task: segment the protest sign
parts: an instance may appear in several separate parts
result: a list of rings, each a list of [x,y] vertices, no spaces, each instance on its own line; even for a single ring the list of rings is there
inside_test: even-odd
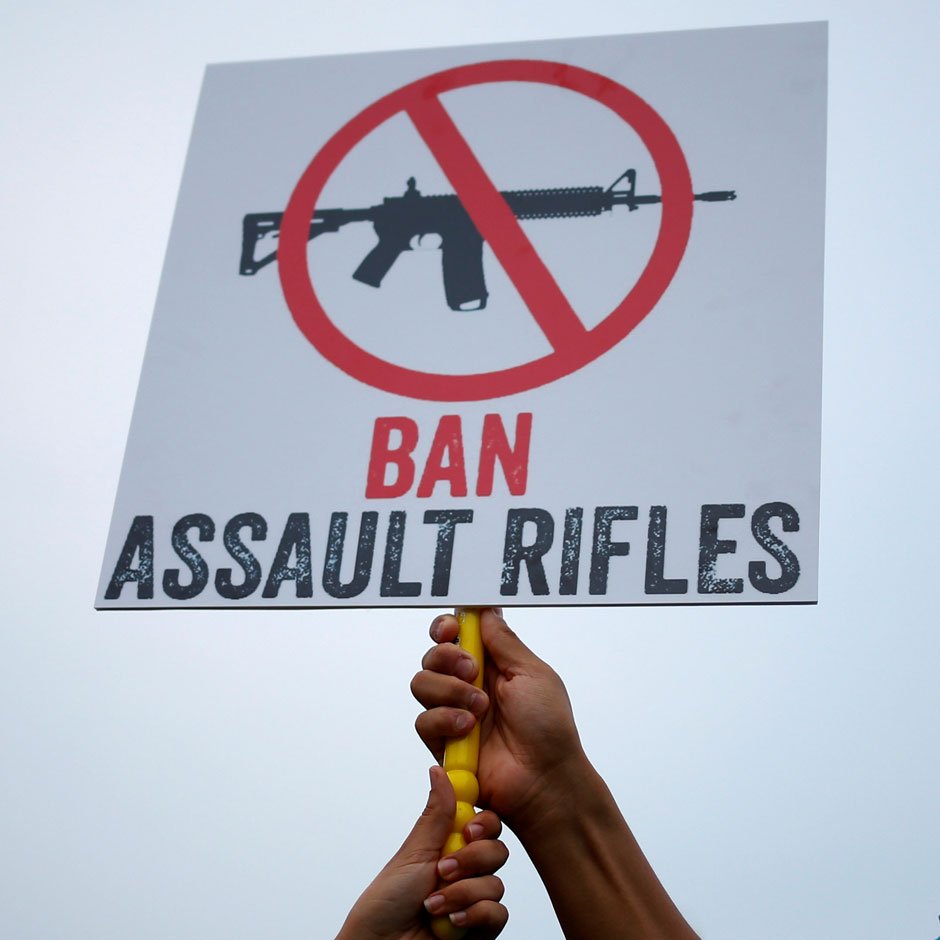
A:
[[[424,50],[211,66],[206,73],[149,340],[99,586],[97,607],[191,607],[814,602],[817,588],[826,83],[826,25],[791,25]]]

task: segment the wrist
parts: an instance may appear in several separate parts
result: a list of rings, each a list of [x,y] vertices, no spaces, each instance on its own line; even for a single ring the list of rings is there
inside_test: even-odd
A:
[[[551,771],[541,774],[519,809],[504,819],[526,848],[544,839],[551,841],[560,828],[570,829],[573,821],[601,810],[606,800],[612,799],[606,786],[591,764],[584,752],[579,748],[569,758],[555,766]]]

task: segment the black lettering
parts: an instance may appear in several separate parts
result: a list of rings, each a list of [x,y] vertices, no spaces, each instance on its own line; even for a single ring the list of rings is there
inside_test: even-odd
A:
[[[650,511],[646,563],[645,594],[685,594],[688,590],[688,580],[683,578],[668,579],[664,577],[667,516],[667,506],[651,506]]]
[[[294,580],[296,585],[296,598],[312,598],[311,560],[309,514],[305,513],[290,513],[262,594],[264,598],[277,598],[281,583],[286,580]],[[293,555],[296,564],[288,565]]]
[[[610,538],[613,522],[622,520],[627,521],[637,520],[639,509],[635,506],[606,506],[595,508],[594,530],[589,585],[590,595],[604,595],[607,591],[610,559],[612,555],[628,556],[630,549],[630,542],[615,542]]]
[[[751,524],[752,533],[758,544],[768,552],[780,566],[781,572],[779,578],[768,578],[767,573],[767,566],[765,561],[749,562],[748,577],[753,587],[765,594],[778,594],[790,590],[798,581],[800,574],[800,566],[798,558],[788,546],[772,532],[768,524],[771,518],[780,518],[784,532],[798,532],[800,527],[799,515],[791,505],[781,502],[772,502],[761,505],[752,515]]]
[[[197,528],[199,540],[203,542],[214,540],[215,528],[213,520],[207,515],[200,513],[194,513],[182,517],[174,526],[171,539],[173,549],[185,564],[192,574],[188,584],[180,584],[180,569],[168,569],[164,571],[162,582],[164,594],[176,600],[188,600],[200,594],[208,582],[209,568],[202,556],[190,543],[188,535],[190,529]]]
[[[431,589],[431,595],[435,597],[447,596],[449,590],[456,525],[464,523],[473,523],[473,510],[466,510],[429,510],[425,512],[423,520],[425,524],[436,524],[438,529]]]
[[[241,529],[249,528],[252,541],[264,541],[267,536],[267,522],[260,514],[252,512],[239,513],[227,522],[223,536],[223,545],[244,572],[244,577],[240,585],[232,582],[232,568],[219,568],[215,576],[215,587],[218,594],[223,598],[235,600],[250,596],[259,586],[262,575],[262,568],[257,558],[247,547],[241,539]]]
[[[552,546],[554,534],[554,519],[546,510],[535,508],[508,510],[500,592],[504,597],[517,595],[521,563],[526,563],[530,585],[533,595],[549,595],[549,589],[542,559]],[[529,545],[523,544],[523,534],[526,523],[531,523],[536,526],[535,540]]]
[[[708,504],[702,506],[701,513],[698,579],[698,593],[743,593],[743,580],[739,578],[718,578],[717,573],[717,560],[719,554],[732,554],[736,552],[737,544],[736,540],[718,539],[718,526],[721,519],[739,519],[745,516],[745,506],[741,504]]]
[[[333,598],[349,598],[357,596],[363,592],[369,583],[374,554],[378,516],[377,511],[362,512],[353,577],[350,581],[344,584],[340,579],[344,551],[348,514],[344,512],[336,512],[332,513],[322,579],[323,588]]]
[[[105,598],[109,600],[119,599],[124,583],[137,581],[137,599],[152,599],[154,591],[153,582],[153,563],[154,551],[153,516],[135,516],[132,523],[105,594]],[[131,567],[136,556],[138,563],[137,568]]]
[[[581,507],[566,509],[559,583],[559,595],[576,595],[578,586],[583,512]]]
[[[420,582],[400,582],[400,576],[406,520],[406,511],[392,511],[390,514],[380,591],[381,597],[420,597],[422,586]]]

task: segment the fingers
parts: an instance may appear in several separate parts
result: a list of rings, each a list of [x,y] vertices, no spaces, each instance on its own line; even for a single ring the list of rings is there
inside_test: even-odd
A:
[[[430,636],[437,643],[452,643],[457,637],[459,630],[459,625],[455,615],[446,613],[436,616],[432,622],[430,629]]]
[[[425,902],[425,907],[433,916],[448,916],[455,925],[475,928],[479,937],[493,938],[502,930],[508,918],[508,911],[498,902],[503,898],[504,887],[502,881],[494,873],[505,864],[509,854],[508,848],[497,839],[503,827],[499,819],[492,811],[483,811],[475,816],[463,830],[469,844],[458,851],[440,860],[438,864],[438,873],[443,883]]]
[[[452,826],[456,805],[456,801],[452,785],[443,769],[438,766],[430,767],[430,791],[425,808],[397,854],[397,858],[405,858],[419,860],[434,858],[439,854]]]
[[[420,713],[415,721],[415,728],[419,736],[439,763],[443,760],[446,739],[465,737],[474,726],[476,719],[473,714],[467,711],[453,708],[439,707]]]
[[[418,702],[426,708],[447,707],[462,709],[478,717],[484,715],[489,702],[486,693],[454,676],[450,676],[427,670],[423,670],[412,678],[411,691]]]
[[[489,900],[480,901],[463,911],[457,911],[450,915],[450,919],[456,926],[470,928],[475,931],[474,936],[482,940],[494,940],[502,931],[508,920],[508,911],[505,906],[495,901]]]
[[[473,879],[499,870],[505,863],[509,856],[508,848],[501,841],[494,839],[486,839],[467,845],[455,853],[440,860],[438,864],[438,872],[445,883],[456,883],[464,879]]]
[[[486,713],[489,703],[486,693],[469,684],[479,670],[475,660],[464,651],[449,643],[442,643],[428,651],[422,662],[424,668],[412,679],[411,693],[426,710],[419,715],[415,723],[418,734],[438,761],[443,759],[445,739],[463,737],[472,729],[476,721]],[[450,631],[445,623],[444,636]],[[446,615],[437,621],[448,619]]]
[[[468,683],[473,681],[479,670],[477,660],[465,650],[451,643],[441,643],[431,648],[424,656],[421,664],[424,669],[448,675],[453,675]]]
[[[424,904],[429,913],[435,916],[449,915],[452,922],[459,926],[470,926],[499,931],[505,925],[508,915],[502,905],[498,903],[504,895],[504,887],[500,878],[494,874],[472,878],[468,878],[442,888],[427,898]]]
[[[445,883],[455,883],[463,879],[493,874],[503,866],[509,857],[508,847],[498,839],[502,829],[502,824],[497,815],[491,811],[486,810],[477,814],[464,828],[464,835],[468,843],[456,852],[442,858],[438,863],[438,874]]]
[[[497,839],[502,832],[502,824],[498,816],[490,810],[484,810],[477,814],[467,825],[464,830],[465,841],[469,844],[484,839]]]

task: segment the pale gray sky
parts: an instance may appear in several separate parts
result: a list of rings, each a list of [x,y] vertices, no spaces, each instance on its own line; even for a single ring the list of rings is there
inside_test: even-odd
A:
[[[677,903],[704,937],[777,940],[934,938],[940,909],[940,811],[937,800],[940,636],[932,604],[938,396],[936,41],[940,9],[934,2],[740,2],[632,4],[586,0],[580,4],[274,3],[36,3],[7,9],[0,49],[4,158],[0,179],[3,330],[3,589],[7,604],[0,654],[0,935],[20,940],[332,937],[353,900],[399,842],[424,802],[428,759],[414,736],[409,680],[427,643],[427,612],[93,612],[92,602],[156,289],[205,63],[422,46],[827,19],[831,25],[820,602],[816,607],[519,611],[511,616],[520,633],[566,677],[586,745]],[[547,898],[516,844],[506,871],[509,937],[561,937]]]

